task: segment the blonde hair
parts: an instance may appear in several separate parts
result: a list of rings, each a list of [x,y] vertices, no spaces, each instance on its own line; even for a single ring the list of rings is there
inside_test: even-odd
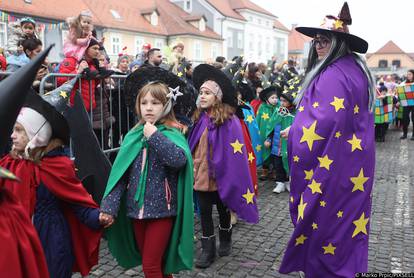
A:
[[[34,163],[39,164],[41,160],[44,156],[46,154],[52,150],[56,148],[64,145],[63,141],[62,140],[57,138],[52,138],[49,142],[47,146],[34,148],[35,149],[29,149],[28,153],[30,153],[28,157],[25,156],[24,151],[22,152],[17,152],[17,151],[13,149],[10,151],[10,155],[14,158],[16,159],[23,158],[27,160],[33,161]]]
[[[139,119],[138,124],[144,124],[141,111],[140,105],[141,99],[145,97],[149,93],[153,97],[161,102],[164,107],[168,101],[167,95],[169,92],[168,86],[161,82],[155,81],[156,82],[151,82],[142,87],[139,91],[136,99],[135,108],[138,118]],[[185,126],[179,123],[175,117],[173,109],[161,119],[159,119],[159,122],[167,126],[176,128],[184,132],[186,128]]]
[[[227,120],[233,116],[235,112],[235,108],[226,103],[221,102],[216,96],[216,101],[212,106],[209,111],[209,115],[213,120],[214,124],[218,125],[217,126],[221,125]],[[193,121],[196,122],[198,121],[204,109],[198,107],[194,113],[193,117]]]
[[[91,17],[92,16],[85,14],[82,13],[75,17],[70,17],[66,19],[68,26],[69,24],[69,28],[73,30],[72,36],[73,34],[74,36],[75,37],[71,37],[72,42],[76,43],[76,41],[75,40],[83,37],[83,30],[81,24],[81,19],[84,17]],[[91,31],[93,30],[88,30]]]

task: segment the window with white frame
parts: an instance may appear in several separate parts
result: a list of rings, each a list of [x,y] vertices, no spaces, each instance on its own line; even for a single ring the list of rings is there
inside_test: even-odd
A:
[[[243,34],[240,30],[238,33],[237,31],[237,46],[239,49],[243,49]]]
[[[252,32],[249,36],[249,50],[252,51],[254,50],[254,35]]]
[[[63,46],[67,38],[69,32],[70,31],[66,29],[62,29],[61,32],[62,40],[62,44]]]
[[[261,25],[262,22],[260,18],[257,19],[257,24]]]
[[[112,54],[114,55],[118,55],[120,53],[121,49],[121,39],[120,37],[116,35],[112,35],[111,38],[111,46]]]
[[[142,48],[142,46],[144,43],[144,38],[139,36],[136,36],[135,39],[135,55],[136,55],[141,52]]]
[[[201,18],[199,22],[199,30],[202,32],[204,32],[206,28],[206,23],[204,19],[205,18]]]
[[[233,48],[233,32],[229,30],[228,29],[227,42],[227,47],[229,48]]]
[[[218,49],[219,47],[217,43],[212,43],[211,46],[211,58],[215,59],[218,55],[219,57],[219,49]]]
[[[194,59],[199,60],[203,59],[202,58],[202,42],[198,40],[195,40],[194,43]]]
[[[160,39],[155,39],[155,47],[161,49],[163,48],[164,44],[164,40]]]
[[[155,12],[157,11],[153,11],[152,15],[151,13],[150,21],[151,25],[156,26],[158,25],[158,14]]]
[[[253,21],[253,17],[251,16],[249,16],[248,19],[251,23]]]
[[[6,46],[7,38],[7,26],[5,22],[0,22],[0,47],[4,47],[3,48]]]
[[[259,54],[260,56],[262,52],[262,36],[260,35],[258,35],[257,44],[257,51]]]
[[[191,12],[192,8],[192,1],[190,0],[184,0],[184,10],[187,12]]]
[[[265,48],[266,52],[269,52],[270,50],[270,39],[268,36],[266,39],[266,43]]]

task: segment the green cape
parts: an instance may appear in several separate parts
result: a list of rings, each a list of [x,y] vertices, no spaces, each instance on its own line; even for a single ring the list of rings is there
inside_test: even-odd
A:
[[[171,237],[164,258],[165,263],[163,269],[165,274],[177,273],[181,270],[188,269],[192,269],[193,263],[194,222],[193,201],[193,163],[191,153],[185,138],[177,129],[165,127],[164,125],[158,125],[157,127],[160,132],[179,147],[184,150],[187,160],[186,166],[179,171],[177,190],[177,213],[172,230]],[[140,265],[142,262],[141,257],[136,245],[131,219],[126,216],[126,192],[122,197],[119,213],[114,224],[106,230],[106,238],[108,241],[109,250],[121,266],[128,269]],[[108,195],[122,177],[141,150],[143,146],[143,125],[139,125],[131,130],[126,136],[112,168],[105,192],[104,197]]]
[[[264,146],[264,142],[266,139],[266,131],[268,123],[270,120],[274,112],[278,110],[279,106],[279,101],[278,104],[275,106],[265,103],[261,104],[257,113],[256,120],[258,124],[260,136],[261,137],[262,151],[263,163],[266,165],[270,164],[268,160],[270,156],[271,150],[270,148],[265,148]],[[267,116],[263,117],[264,114],[268,115]]]
[[[292,125],[296,111],[291,111],[291,116],[284,116],[280,114],[279,113],[278,109],[274,111],[274,112],[270,119],[267,122],[266,130],[265,135],[266,133],[266,138],[268,138],[274,130],[274,128],[276,124],[280,124],[281,126],[281,130],[283,130],[287,128]],[[289,175],[289,171],[287,155],[287,141],[285,138],[281,138],[281,150],[283,165],[287,174]],[[269,149],[270,153],[271,149]]]

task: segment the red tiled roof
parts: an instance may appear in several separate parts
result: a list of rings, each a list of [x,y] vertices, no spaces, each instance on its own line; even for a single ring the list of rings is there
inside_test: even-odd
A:
[[[311,41],[312,39],[300,33],[293,28],[290,33],[288,39],[288,50],[289,52],[294,51],[299,51],[297,50],[303,51],[305,43]]]
[[[274,28],[285,31],[289,32],[290,30],[282,24],[279,20],[275,20],[274,23]]]
[[[202,32],[197,28],[184,20],[184,18],[190,15],[168,0],[80,0],[60,1],[58,6],[53,0],[34,0],[32,4],[27,4],[23,1],[0,1],[0,10],[35,16],[63,21],[70,16],[75,16],[83,10],[90,10],[93,15],[93,21],[95,25],[111,28],[125,30],[162,35],[182,35],[187,34],[206,37],[206,38],[221,39],[220,35],[208,28]],[[142,14],[142,12],[152,11],[157,9],[159,16],[157,26],[151,25]],[[115,18],[110,11],[113,10],[120,15],[120,19]]]
[[[275,15],[261,7],[252,2],[248,0],[228,0],[229,1],[232,8],[232,9],[236,10],[241,9],[247,9],[251,10],[264,14],[271,16],[276,17]],[[225,1],[227,1],[226,0],[222,0]]]
[[[377,54],[401,54],[405,53],[404,51],[391,40],[385,44],[385,45],[375,52]]]
[[[229,17],[241,20],[246,21],[246,19],[234,10],[231,6],[229,0],[206,0],[206,1],[222,14],[227,17]]]

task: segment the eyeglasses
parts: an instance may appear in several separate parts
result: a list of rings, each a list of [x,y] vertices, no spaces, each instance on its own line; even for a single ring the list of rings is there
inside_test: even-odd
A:
[[[319,45],[320,48],[324,48],[328,46],[327,45],[332,41],[326,38],[320,37],[322,38],[316,38],[312,40],[312,44],[316,46]]]

